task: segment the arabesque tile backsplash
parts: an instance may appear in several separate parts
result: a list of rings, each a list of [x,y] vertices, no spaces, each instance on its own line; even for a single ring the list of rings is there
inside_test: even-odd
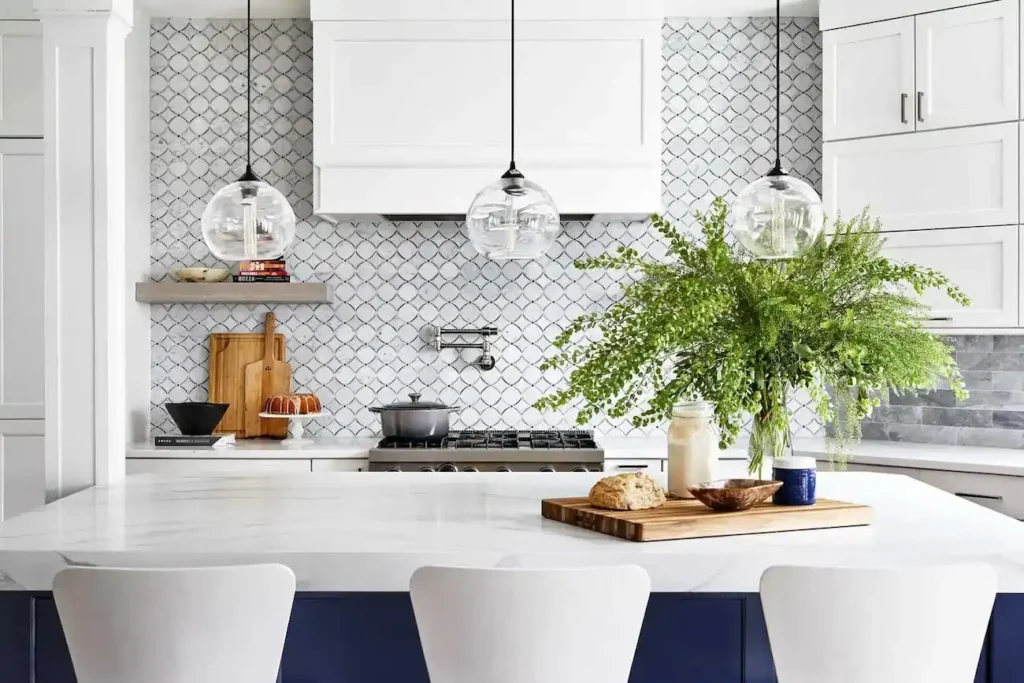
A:
[[[332,306],[274,306],[281,332],[287,336],[294,386],[318,394],[333,417],[310,425],[312,433],[373,434],[379,420],[365,408],[397,399],[412,389],[467,408],[454,424],[472,428],[565,426],[574,414],[538,413],[530,405],[564,380],[562,373],[538,370],[553,337],[570,318],[608,302],[616,280],[575,271],[572,260],[629,243],[655,255],[664,249],[646,223],[567,223],[557,245],[545,259],[499,264],[475,255],[458,222],[333,224],[312,215],[312,30],[309,20],[254,21],[254,168],[287,196],[298,216],[298,240],[289,261],[294,279],[327,281],[336,295]],[[163,280],[177,264],[215,264],[201,238],[199,223],[211,194],[241,173],[245,152],[244,22],[154,19],[151,26],[152,277]],[[693,209],[706,208],[716,195],[730,195],[769,170],[774,128],[774,20],[758,19],[668,19],[664,27],[664,206],[667,215],[689,225]],[[209,333],[216,331],[259,331],[268,306],[156,305],[152,306],[152,427],[156,434],[174,430],[162,406],[163,402],[206,399]],[[792,171],[820,187],[821,71],[820,34],[814,19],[783,20],[783,142]],[[493,325],[499,328],[496,370],[482,373],[455,352],[436,353],[420,335],[430,323],[449,327]],[[591,426],[609,435],[637,432],[628,422],[602,420]],[[798,433],[818,433],[818,424],[809,410],[796,413]]]

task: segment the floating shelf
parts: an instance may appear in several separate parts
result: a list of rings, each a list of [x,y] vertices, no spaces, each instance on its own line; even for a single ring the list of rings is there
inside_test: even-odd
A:
[[[266,303],[287,304],[316,304],[331,303],[330,292],[326,283],[316,282],[284,283],[234,283],[142,282],[136,284],[136,300],[145,303],[189,303],[193,304],[216,303],[231,303],[254,304]]]

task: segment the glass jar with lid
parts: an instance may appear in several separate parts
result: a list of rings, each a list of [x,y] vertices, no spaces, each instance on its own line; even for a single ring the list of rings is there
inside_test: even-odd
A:
[[[674,407],[668,433],[668,460],[667,465],[669,494],[676,497],[689,499],[694,497],[688,491],[689,487],[715,480],[718,460],[718,434],[713,420],[714,408],[712,404],[701,401],[680,404]]]

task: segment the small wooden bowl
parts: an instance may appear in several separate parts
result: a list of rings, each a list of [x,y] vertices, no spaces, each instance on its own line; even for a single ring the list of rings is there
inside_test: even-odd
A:
[[[730,479],[701,484],[687,489],[698,501],[715,510],[722,511],[740,511],[748,509],[773,495],[783,485],[780,481],[745,479]]]

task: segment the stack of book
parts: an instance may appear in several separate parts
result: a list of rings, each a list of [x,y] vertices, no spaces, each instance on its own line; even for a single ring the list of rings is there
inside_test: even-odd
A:
[[[278,282],[285,283],[290,282],[290,278],[285,261],[281,260],[264,260],[242,261],[239,265],[239,270],[233,277],[234,282],[252,283],[257,282]]]

